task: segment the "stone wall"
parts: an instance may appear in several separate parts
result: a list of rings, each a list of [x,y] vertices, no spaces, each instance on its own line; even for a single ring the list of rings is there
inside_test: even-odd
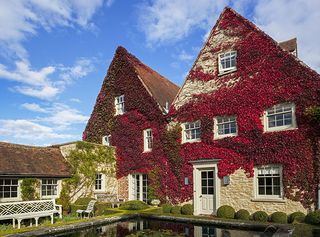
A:
[[[254,178],[247,178],[243,170],[240,169],[230,176],[230,185],[225,186],[221,183],[220,192],[220,205],[229,205],[235,208],[236,211],[240,209],[244,209],[248,210],[251,214],[257,211],[264,211],[270,214],[277,211],[281,211],[289,214],[298,211],[305,213],[308,211],[304,208],[301,203],[286,199],[279,201],[259,201],[254,199]]]

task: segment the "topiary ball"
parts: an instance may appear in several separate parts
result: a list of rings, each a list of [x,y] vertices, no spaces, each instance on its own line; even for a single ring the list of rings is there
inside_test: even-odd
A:
[[[288,220],[289,223],[297,222],[301,223],[304,222],[306,215],[304,213],[300,212],[295,212],[291,214],[290,213]]]
[[[254,213],[253,214],[253,220],[261,222],[267,222],[268,220],[268,214],[266,212],[262,211],[258,211]]]
[[[306,217],[305,218],[305,222],[309,224],[320,224],[320,210],[316,210],[318,211],[315,211],[308,213]]]
[[[235,215],[235,211],[233,207],[226,205],[222,205],[224,206],[219,207],[217,211],[217,215],[220,219],[221,218],[233,219]]]
[[[250,216],[250,214],[247,210],[243,209],[241,209],[235,213],[235,219],[245,220],[249,220]]]
[[[186,205],[183,205],[181,209],[181,213],[185,215],[193,215],[193,205],[189,204],[184,204]]]
[[[172,205],[170,204],[165,203],[164,205],[163,203],[162,207],[161,205],[163,213],[171,213]]]
[[[288,218],[286,213],[282,212],[275,212],[271,214],[270,218],[271,222],[284,224],[288,223]]]
[[[172,206],[171,213],[174,214],[181,214],[181,206],[174,206],[173,208]]]

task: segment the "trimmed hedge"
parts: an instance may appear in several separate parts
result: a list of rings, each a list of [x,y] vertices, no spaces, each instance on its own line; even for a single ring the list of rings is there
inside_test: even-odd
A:
[[[172,205],[167,203],[166,203],[161,206],[162,208],[163,213],[171,213]]]
[[[110,202],[96,202],[95,205],[95,215],[98,216],[110,214],[115,213],[115,211],[113,211],[107,209],[112,207]]]
[[[171,213],[174,214],[181,214],[181,206],[175,206],[171,208]]]
[[[315,224],[313,225],[320,224],[320,210],[316,210],[318,211],[315,211],[308,213],[306,217],[305,218],[305,222],[309,224]]]
[[[284,224],[288,223],[288,217],[286,213],[282,212],[275,212],[271,214],[270,218],[271,222]]]
[[[238,210],[235,214],[235,219],[245,220],[249,220],[250,218],[250,214],[247,210],[243,209]]]
[[[143,210],[148,208],[149,207],[145,202],[138,200],[131,200],[133,201],[128,201],[122,204],[119,208],[119,209],[124,210]]]
[[[268,214],[266,212],[262,211],[258,211],[254,213],[253,212],[252,218],[253,216],[253,220],[261,222],[267,222],[268,220]]]
[[[181,214],[186,215],[193,215],[193,205],[189,204],[186,204],[182,206],[181,209]]]
[[[226,205],[222,205],[224,206],[219,207],[217,211],[217,215],[220,219],[221,218],[233,219],[235,215],[235,211],[233,207]]]
[[[300,212],[295,212],[291,214],[290,214],[288,218],[288,222],[291,223],[296,222],[303,223],[305,219],[306,215],[304,213]]]

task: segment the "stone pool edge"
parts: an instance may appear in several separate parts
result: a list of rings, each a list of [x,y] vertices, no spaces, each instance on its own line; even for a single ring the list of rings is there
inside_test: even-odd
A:
[[[167,221],[171,221],[204,225],[214,225],[218,227],[234,228],[244,230],[248,230],[263,231],[269,226],[273,226],[277,228],[284,227],[292,227],[287,224],[265,223],[249,222],[221,220],[207,219],[202,219],[178,216],[166,216],[162,215],[139,213],[135,214],[129,214],[121,216],[111,217],[84,222],[62,225],[64,226],[52,227],[45,227],[37,230],[7,235],[5,236],[10,237],[20,237],[43,236],[52,235],[72,232],[91,227],[97,226],[101,226],[107,224],[111,224],[116,222],[128,220],[141,217],[150,219]]]
[[[67,233],[84,229],[91,227],[104,225],[107,224],[111,224],[116,222],[129,220],[131,219],[138,218],[140,214],[128,214],[121,216],[109,217],[102,219],[98,219],[90,221],[64,225],[55,227],[45,227],[37,230],[26,232],[11,234],[5,236],[8,237],[24,237],[43,236],[60,234]]]

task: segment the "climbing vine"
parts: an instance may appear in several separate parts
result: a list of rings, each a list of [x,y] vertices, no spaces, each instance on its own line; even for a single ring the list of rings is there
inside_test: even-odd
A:
[[[34,178],[23,178],[21,184],[20,183],[21,191],[21,197],[23,201],[28,201],[35,200],[39,199],[39,193],[36,191],[38,190],[40,186],[40,182],[38,179]]]

